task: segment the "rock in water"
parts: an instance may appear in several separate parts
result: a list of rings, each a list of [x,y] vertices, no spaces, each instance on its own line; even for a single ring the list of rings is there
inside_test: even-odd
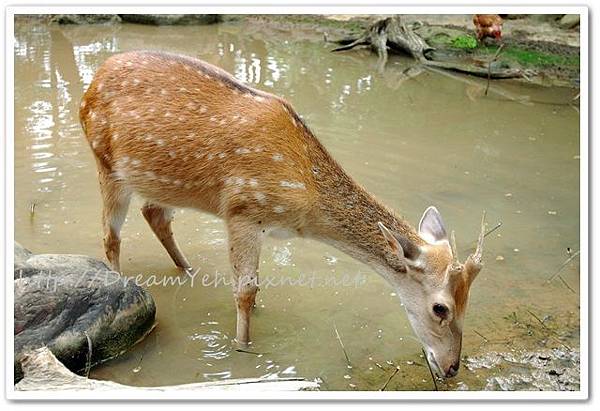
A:
[[[15,343],[15,383],[23,377],[19,361],[21,353],[46,345],[58,359],[70,370],[77,372],[120,355],[148,334],[155,324],[155,303],[148,292],[112,271],[102,262],[87,256],[52,254],[31,254],[16,243],[15,248],[14,291],[15,295],[14,313],[15,325],[14,333]]]
[[[59,14],[52,17],[51,22],[56,23],[63,25],[67,25],[100,24],[105,24],[120,23],[121,21],[120,16],[113,14]]]
[[[124,22],[139,24],[156,25],[202,25],[218,23],[222,21],[222,16],[217,14],[121,14],[120,17]]]

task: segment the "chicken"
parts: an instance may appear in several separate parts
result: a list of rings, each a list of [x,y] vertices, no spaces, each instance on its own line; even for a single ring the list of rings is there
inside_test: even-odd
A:
[[[480,41],[487,37],[491,37],[497,40],[501,40],[501,33],[503,20],[499,15],[495,14],[475,14],[473,17],[473,22],[476,28],[477,39]]]

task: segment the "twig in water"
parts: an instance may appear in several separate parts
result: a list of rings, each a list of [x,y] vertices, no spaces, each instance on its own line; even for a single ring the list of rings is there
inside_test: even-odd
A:
[[[577,292],[571,288],[564,278],[560,275],[559,274],[558,278],[569,290],[575,294],[577,294]]]
[[[336,335],[336,336],[344,354],[346,361],[348,366],[352,365],[351,364],[350,360],[343,343],[341,337],[339,333],[336,325],[335,322],[333,324]]]
[[[574,253],[561,265],[557,271],[546,280],[545,284],[547,284],[553,281],[561,272],[568,264],[571,261],[580,254],[580,250],[579,250]]]
[[[260,353],[246,350],[239,348],[235,350],[237,352],[251,354],[255,355],[260,356],[264,355],[266,353]]]
[[[495,62],[498,57],[504,46],[504,44],[502,44],[496,51],[492,59],[489,61],[488,66],[488,74],[486,88],[484,94],[486,96],[487,96],[490,84],[491,76],[491,66],[493,62]]]
[[[489,230],[484,234],[484,238],[488,236],[490,234],[495,231],[502,226],[503,223],[500,220],[496,226]]]
[[[84,331],[84,333],[86,337],[88,345],[88,352],[86,357],[86,361],[85,374],[86,378],[89,378],[90,368],[91,370],[92,352],[92,341],[87,332],[88,331]]]
[[[433,372],[426,353],[423,348],[422,350],[423,354],[428,368],[432,379],[435,390],[436,391],[438,391],[438,388],[435,376]]]
[[[484,344],[485,343],[489,342],[489,339],[477,331],[475,329],[474,332],[484,340]]]
[[[540,323],[545,330],[552,334],[552,335],[549,336],[552,337],[562,345],[570,351],[572,351],[572,348],[568,345],[563,342],[562,341],[559,334],[555,331],[551,329],[546,326],[543,320],[542,320],[535,314],[529,310],[525,310]]]
[[[399,371],[400,368],[397,366],[396,365],[395,369],[383,386],[380,389],[380,391],[384,391],[389,383],[392,379]]]
[[[539,322],[543,327],[545,329],[549,331],[551,331],[545,324],[543,320],[542,320],[535,314],[529,310],[526,311]]]
[[[489,230],[484,234],[484,238],[486,237],[495,231],[503,225],[504,224],[500,221],[494,227]],[[473,249],[473,247],[471,247],[465,250],[463,251],[468,251]],[[477,243],[478,240],[476,240],[471,243],[473,244]]]

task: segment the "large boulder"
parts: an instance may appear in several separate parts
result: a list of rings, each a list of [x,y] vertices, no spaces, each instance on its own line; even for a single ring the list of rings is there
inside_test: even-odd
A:
[[[218,23],[222,21],[222,16],[218,14],[119,14],[122,21],[131,23],[153,25],[204,25]]]
[[[89,24],[104,24],[119,23],[121,20],[119,16],[115,14],[59,14],[55,15],[51,18],[51,22],[66,25],[72,24],[76,25]]]
[[[111,270],[102,262],[87,256],[51,254],[31,254],[16,243],[15,247],[14,298],[15,383],[23,377],[20,364],[21,354],[46,345],[66,367],[74,372],[79,372],[122,354],[151,331],[155,323],[155,303],[148,292]]]

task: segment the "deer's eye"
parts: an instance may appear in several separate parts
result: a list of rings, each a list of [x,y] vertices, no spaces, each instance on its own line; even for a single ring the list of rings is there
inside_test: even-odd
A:
[[[447,316],[449,311],[448,307],[442,304],[436,303],[433,306],[433,311],[435,315],[444,320]]]

